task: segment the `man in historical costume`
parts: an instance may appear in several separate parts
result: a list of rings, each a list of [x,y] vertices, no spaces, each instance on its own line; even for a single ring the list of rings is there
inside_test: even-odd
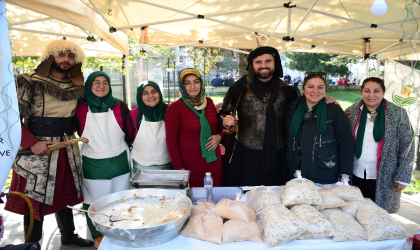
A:
[[[289,180],[286,162],[286,149],[284,145],[286,141],[286,132],[284,118],[288,101],[296,99],[298,95],[293,88],[280,79],[283,75],[282,67],[279,53],[275,48],[264,46],[253,50],[248,56],[248,74],[241,78],[230,87],[224,99],[219,116],[219,126],[227,127],[232,126],[237,122],[237,135],[232,157],[224,179],[224,186],[284,185]],[[235,115],[235,119],[231,114]]]
[[[10,190],[21,192],[28,196],[32,204],[35,221],[29,242],[36,242],[42,239],[43,216],[54,213],[61,235],[61,241],[63,245],[73,244],[84,247],[91,246],[93,242],[79,237],[74,231],[75,229],[72,210],[66,206],[79,204],[84,200],[81,191],[82,180],[80,154],[78,144],[72,144],[72,150],[68,147],[53,151],[49,151],[47,145],[62,142],[64,133],[71,139],[75,138],[72,121],[77,103],[84,98],[85,93],[82,85],[84,80],[81,70],[82,62],[87,58],[82,48],[74,43],[64,39],[49,43],[40,58],[41,62],[34,72],[17,75],[19,109],[22,120],[22,137],[20,149],[13,165],[13,176]],[[30,223],[30,211],[25,201],[20,196],[12,196],[6,203],[5,210],[24,215],[24,230],[26,238]]]

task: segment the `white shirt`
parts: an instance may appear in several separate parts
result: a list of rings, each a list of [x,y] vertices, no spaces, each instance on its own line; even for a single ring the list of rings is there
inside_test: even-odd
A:
[[[355,156],[354,159],[353,174],[360,178],[364,180],[364,171],[366,171],[366,179],[376,179],[377,175],[377,171],[376,167],[377,163],[377,157],[378,143],[376,143],[373,137],[373,132],[374,122],[371,121],[369,113],[367,114],[367,118],[363,142],[362,152],[360,157],[358,160]],[[357,139],[358,126],[357,127],[355,135]],[[363,106],[362,104],[361,108],[362,110]]]

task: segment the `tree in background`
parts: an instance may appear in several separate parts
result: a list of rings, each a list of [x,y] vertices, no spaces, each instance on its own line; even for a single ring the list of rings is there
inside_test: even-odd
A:
[[[188,51],[189,57],[193,62],[193,67],[200,72],[204,76],[208,76],[211,69],[216,67],[216,63],[221,60],[222,60],[223,56],[221,55],[220,50],[219,48],[199,47],[188,47]],[[207,83],[209,79],[206,78]]]
[[[238,55],[233,52],[233,51],[225,49],[220,49],[220,54],[222,58],[221,61],[220,65],[218,68],[218,73],[223,72],[223,73],[227,73],[229,71],[233,71],[237,69],[238,67],[238,66],[234,61],[236,58],[237,60]]]
[[[304,72],[324,72],[328,74],[341,76],[346,77],[349,75],[350,71],[348,65],[352,63],[357,63],[358,59],[356,56],[340,55],[322,54],[314,53],[287,52],[283,54],[290,59],[290,63],[286,63],[285,66],[293,70],[296,70]]]

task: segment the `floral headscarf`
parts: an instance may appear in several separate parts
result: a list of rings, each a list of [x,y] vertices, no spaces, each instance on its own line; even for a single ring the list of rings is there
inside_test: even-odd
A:
[[[180,72],[179,79],[179,83],[180,97],[184,96],[185,98],[188,102],[192,106],[197,110],[201,110],[205,108],[206,104],[205,91],[205,87],[201,75],[196,69],[190,68],[186,68]],[[193,97],[189,96],[184,85],[184,78],[188,75],[194,75],[198,77],[199,78],[201,82],[201,86],[199,94],[195,97]]]

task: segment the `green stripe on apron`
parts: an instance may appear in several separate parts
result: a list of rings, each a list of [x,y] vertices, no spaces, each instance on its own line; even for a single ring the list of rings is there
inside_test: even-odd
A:
[[[85,179],[98,180],[110,180],[115,177],[123,175],[129,173],[130,170],[129,163],[127,160],[127,151],[124,152],[117,156],[109,158],[103,159],[95,159],[82,155],[82,161],[83,176]]]

